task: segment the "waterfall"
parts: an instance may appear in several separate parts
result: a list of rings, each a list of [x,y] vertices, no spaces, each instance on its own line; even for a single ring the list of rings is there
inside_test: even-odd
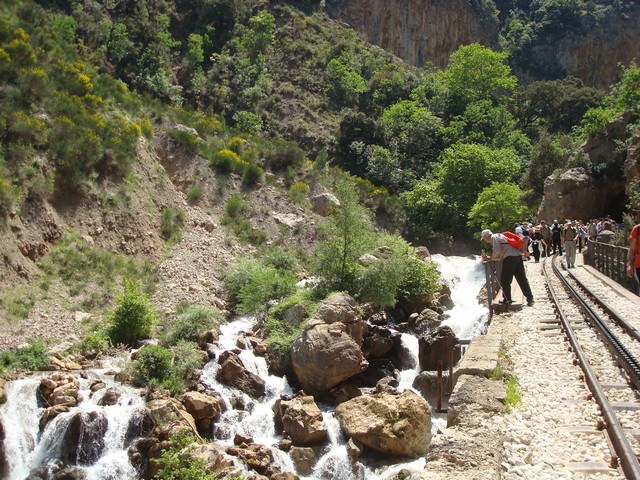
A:
[[[477,297],[485,282],[485,276],[483,267],[478,258],[447,256],[436,254],[431,257],[436,263],[443,279],[451,291],[451,296],[454,306],[451,310],[447,311],[445,319],[442,324],[450,327],[459,339],[470,339],[482,332],[488,319],[488,310],[486,306],[480,304]]]
[[[37,468],[53,468],[59,464],[63,439],[75,415],[84,414],[94,419],[103,431],[92,452],[97,457],[78,466],[89,480],[133,480],[139,477],[128,457],[127,433],[128,427],[145,405],[139,390],[116,382],[104,373],[108,368],[122,369],[126,359],[118,358],[100,370],[87,371],[77,375],[80,381],[79,404],[49,422],[43,432],[39,432],[39,419],[44,409],[38,405],[36,392],[43,374],[37,374],[6,384],[7,401],[0,409],[0,416],[5,429],[4,449],[8,462],[8,480],[22,480]],[[295,472],[295,467],[289,455],[277,447],[281,437],[275,432],[273,405],[283,395],[294,394],[285,377],[270,376],[265,358],[255,354],[241,335],[253,328],[256,319],[246,316],[221,326],[219,339],[213,347],[216,359],[225,351],[240,349],[239,357],[247,369],[265,381],[265,396],[257,400],[235,388],[218,382],[216,377],[220,368],[217,360],[209,361],[202,371],[201,381],[220,394],[228,408],[214,424],[214,440],[223,446],[232,445],[236,434],[252,437],[255,442],[271,448],[275,464],[284,471]],[[347,440],[342,433],[332,405],[320,405],[329,439],[311,473],[300,478],[307,480],[390,480],[402,469],[417,473],[425,468],[424,457],[410,462],[389,465],[373,456],[357,459],[350,457],[347,450]],[[488,316],[486,307],[478,303],[477,296],[484,283],[484,273],[478,259],[433,255],[444,282],[449,286],[455,307],[446,312],[443,324],[449,325],[460,339],[469,339],[484,329]],[[414,378],[420,371],[418,356],[418,338],[403,332],[401,339],[403,350],[398,381],[400,390],[412,389]],[[116,405],[100,406],[105,389],[92,393],[89,386],[97,379],[117,388],[122,394]],[[444,421],[435,414],[431,417],[434,429],[445,428]]]
[[[141,391],[116,382],[101,370],[87,372],[86,378],[80,378],[79,404],[60,414],[47,423],[43,431],[39,433],[39,420],[44,408],[38,405],[37,390],[43,374],[38,374],[9,383],[6,388],[7,401],[0,409],[0,417],[5,430],[4,448],[8,463],[8,480],[24,480],[33,469],[40,468],[49,469],[59,465],[65,436],[70,424],[77,415],[85,414],[89,417],[98,419],[106,427],[93,446],[92,439],[85,438],[90,452],[96,454],[97,459],[92,459],[90,465],[80,464],[76,466],[84,471],[87,479],[106,480],[117,478],[121,480],[134,480],[139,477],[130,462],[125,445],[127,430],[131,420],[144,407],[144,399],[141,395]],[[101,399],[109,386],[115,386],[122,394],[115,405],[99,405]],[[94,393],[90,389],[90,385],[97,380],[104,381],[107,387]]]

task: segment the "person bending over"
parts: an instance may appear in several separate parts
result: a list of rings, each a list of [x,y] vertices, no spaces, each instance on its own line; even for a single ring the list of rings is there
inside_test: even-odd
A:
[[[493,261],[502,261],[502,267],[500,277],[500,283],[503,293],[503,299],[500,303],[508,305],[513,303],[511,295],[511,285],[514,275],[521,290],[526,297],[528,306],[533,306],[534,302],[533,295],[526,274],[521,250],[515,248],[508,244],[507,238],[500,233],[492,233],[490,230],[486,229],[481,232],[481,239],[486,242],[491,244],[492,248],[492,255],[486,259]]]

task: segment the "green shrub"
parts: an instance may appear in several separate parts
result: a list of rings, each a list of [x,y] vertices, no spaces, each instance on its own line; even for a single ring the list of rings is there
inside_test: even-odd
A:
[[[253,164],[247,163],[245,166],[243,176],[243,182],[247,185],[254,185],[258,183],[262,176],[264,172],[262,168],[258,166]]]
[[[225,211],[228,217],[233,218],[238,218],[244,212],[246,207],[241,195],[238,193],[233,193],[229,198],[225,206]]]
[[[226,149],[222,149],[224,150],[220,150],[214,154],[210,161],[210,165],[213,167],[218,168],[225,172],[237,172],[242,170],[238,167],[244,163],[236,152]]]
[[[192,342],[184,340],[180,340],[176,345],[171,348],[174,356],[174,362],[172,369],[173,377],[182,381],[189,378],[193,377],[196,372],[202,368],[204,359],[203,352],[197,348],[196,344]],[[173,393],[178,393],[180,392],[175,392],[169,389]],[[184,390],[184,384],[181,390]]]
[[[97,354],[106,350],[110,345],[109,336],[107,331],[99,329],[97,329],[86,334],[80,342],[76,345],[75,349],[82,354],[91,353]]]
[[[284,358],[288,358],[290,346],[293,342],[303,331],[308,319],[314,315],[321,303],[321,299],[314,297],[314,291],[309,289],[299,289],[296,293],[283,299],[277,304],[268,310],[266,325],[266,338],[272,351]],[[298,325],[292,325],[288,324],[284,317],[285,312],[290,308],[297,304],[302,304],[307,314],[304,320]]]
[[[263,127],[261,118],[253,112],[245,111],[238,111],[233,114],[233,119],[235,123],[235,128],[239,131],[254,135],[261,133]]]
[[[49,364],[49,358],[46,346],[43,341],[36,340],[29,343],[29,345],[16,351],[4,352],[0,354],[0,372],[10,369],[21,368],[29,370],[42,370]]]
[[[124,278],[124,292],[118,299],[117,305],[111,315],[111,326],[109,332],[109,336],[113,343],[117,344],[121,343],[129,345],[133,345],[139,340],[149,338],[157,319],[156,313],[147,295],[141,292],[138,285],[132,281]]]
[[[202,198],[203,192],[203,188],[202,186],[198,184],[193,184],[195,185],[190,186],[187,191],[187,195],[190,201],[192,202],[196,202]]]
[[[289,189],[289,197],[293,202],[297,204],[301,204],[305,199],[310,190],[309,186],[305,182],[301,181],[296,181]]]
[[[223,318],[221,312],[216,308],[212,308],[201,305],[180,305],[177,312],[177,317],[168,330],[167,341],[171,344],[176,344],[179,340],[197,341],[199,336],[206,331],[212,328],[216,328],[221,322]]]
[[[292,293],[295,289],[296,280],[293,273],[279,270],[259,260],[244,258],[240,258],[225,274],[225,283],[230,296],[236,303],[236,308],[239,313],[252,313],[265,307],[270,300],[281,298]]]
[[[169,438],[171,446],[162,450],[160,457],[151,460],[157,467],[157,472],[153,480],[211,480],[215,477],[213,472],[209,472],[205,460],[198,458],[193,458],[190,454],[194,447],[193,445],[197,442],[196,438],[188,427],[183,427]]]
[[[267,240],[267,236],[266,232],[253,228],[248,218],[237,218],[233,219],[228,217],[224,217],[222,223],[227,227],[237,236],[239,240],[257,246],[264,244]]]
[[[184,212],[180,209],[169,207],[162,209],[161,218],[161,222],[160,229],[162,237],[171,245],[180,241],[183,227],[184,227],[185,217]]]
[[[267,151],[266,159],[269,166],[275,170],[283,170],[290,167],[296,168],[301,166],[305,158],[305,152],[299,147],[297,143],[280,139],[278,139],[273,141]]]
[[[274,246],[266,251],[262,256],[262,260],[267,264],[272,266],[279,270],[284,271],[295,272],[299,270],[300,266],[300,262],[297,256],[292,250],[279,246]]]
[[[186,150],[190,153],[195,153],[197,150],[202,140],[198,135],[187,129],[183,128],[174,128],[171,132],[171,136],[175,142]]]
[[[170,377],[172,370],[173,353],[168,349],[161,346],[153,345],[148,345],[139,350],[137,358],[133,361],[132,368],[135,384],[143,386],[152,381],[161,382]]]
[[[5,314],[8,321],[27,319],[35,304],[36,300],[36,295],[33,289],[26,287],[18,287],[7,290],[0,295],[0,306]]]

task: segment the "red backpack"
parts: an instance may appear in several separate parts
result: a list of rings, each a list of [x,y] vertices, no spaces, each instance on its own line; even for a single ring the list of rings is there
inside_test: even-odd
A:
[[[519,250],[523,248],[523,244],[524,244],[523,238],[519,236],[519,235],[509,231],[504,231],[506,232],[501,232],[506,238],[509,245]]]

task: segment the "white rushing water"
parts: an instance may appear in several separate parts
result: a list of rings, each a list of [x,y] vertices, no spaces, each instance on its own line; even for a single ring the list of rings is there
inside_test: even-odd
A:
[[[8,480],[24,480],[34,469],[59,462],[61,443],[70,420],[75,414],[97,412],[108,420],[103,445],[94,464],[80,466],[88,480],[133,480],[139,477],[130,463],[125,438],[131,419],[138,415],[145,403],[140,391],[117,382],[105,374],[104,369],[91,371],[79,376],[82,400],[78,406],[50,421],[43,432],[39,432],[39,419],[44,409],[38,406],[36,391],[43,374],[38,374],[9,383],[6,387],[7,401],[0,409],[0,417],[5,429],[5,441],[4,448],[9,464]],[[282,437],[275,432],[273,405],[283,395],[293,395],[286,378],[270,375],[264,358],[256,355],[241,337],[254,326],[255,318],[241,317],[222,326],[220,337],[215,346],[216,357],[203,368],[202,381],[222,396],[228,409],[215,421],[214,440],[224,446],[232,445],[236,434],[251,437],[255,443],[270,447],[276,464],[284,471],[295,472],[294,463],[288,455],[277,447]],[[311,473],[300,478],[307,480],[390,480],[402,469],[417,473],[425,468],[425,458],[420,458],[409,462],[390,465],[363,458],[354,461],[347,453],[347,440],[342,433],[332,405],[319,404],[328,433],[328,441]],[[488,316],[487,307],[478,303],[477,296],[484,283],[484,272],[479,260],[466,257],[446,257],[435,254],[432,259],[437,263],[443,279],[450,288],[455,307],[446,313],[443,324],[449,325],[460,339],[469,339],[481,332],[485,327]],[[216,376],[220,368],[217,359],[222,352],[240,348],[240,358],[247,369],[264,380],[266,384],[266,393],[262,399],[256,400],[235,388],[218,382]],[[401,339],[403,349],[401,362],[402,368],[398,375],[399,390],[413,389],[412,384],[420,370],[418,358],[418,338],[403,332]],[[106,382],[107,387],[114,386],[123,394],[115,406],[99,406],[104,390],[92,394],[89,387],[96,378]],[[432,416],[433,432],[446,427],[446,420],[436,414]],[[123,367],[123,360],[119,359],[118,370]],[[238,404],[245,405],[241,410],[233,407]]]
[[[6,388],[7,401],[0,409],[0,417],[5,430],[4,448],[9,470],[7,480],[24,480],[33,469],[55,465],[59,460],[63,438],[71,420],[76,415],[84,413],[106,419],[106,430],[104,434],[104,446],[96,447],[98,459],[92,465],[78,465],[85,473],[87,479],[104,480],[116,479],[123,480],[134,480],[139,477],[130,462],[125,447],[126,434],[131,420],[144,406],[144,399],[140,390],[116,382],[101,369],[89,372],[85,378],[80,377],[79,404],[68,411],[60,414],[48,423],[43,431],[39,432],[39,420],[44,409],[37,404],[37,389],[43,374],[35,375],[9,383]],[[122,394],[115,405],[99,405],[101,398],[110,386],[115,387]],[[107,387],[92,394],[89,387],[96,380],[104,381]]]
[[[442,277],[451,290],[451,297],[455,307],[446,312],[446,317],[442,324],[450,327],[459,339],[470,339],[482,332],[486,326],[489,314],[487,306],[479,303],[478,295],[485,282],[484,268],[477,257],[467,257],[445,256],[437,254],[431,257],[437,264]]]

